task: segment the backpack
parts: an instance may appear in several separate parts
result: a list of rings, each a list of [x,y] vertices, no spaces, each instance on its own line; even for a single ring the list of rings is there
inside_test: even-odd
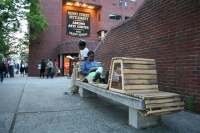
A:
[[[44,62],[41,63],[41,68],[44,69],[46,68],[46,63]]]

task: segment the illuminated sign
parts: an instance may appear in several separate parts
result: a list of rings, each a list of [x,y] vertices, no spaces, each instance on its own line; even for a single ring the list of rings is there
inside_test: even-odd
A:
[[[90,36],[90,13],[81,12],[73,11],[68,11],[67,14],[67,35],[76,36],[80,36],[84,37],[86,36]]]

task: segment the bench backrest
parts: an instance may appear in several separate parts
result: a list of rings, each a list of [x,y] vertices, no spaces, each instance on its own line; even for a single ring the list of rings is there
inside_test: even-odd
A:
[[[109,81],[109,90],[110,90],[122,93],[132,93],[140,91],[144,92],[145,91],[158,91],[157,75],[156,68],[156,63],[154,59],[134,58],[120,57],[116,57],[112,59],[110,70]],[[118,78],[116,77],[119,76]]]

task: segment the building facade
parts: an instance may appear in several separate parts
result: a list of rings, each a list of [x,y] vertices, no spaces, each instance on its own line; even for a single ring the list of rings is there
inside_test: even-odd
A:
[[[90,51],[91,50],[95,50],[110,28],[124,21],[133,15],[143,2],[143,0],[81,0],[52,0],[44,1],[46,0],[41,0],[42,13],[46,16],[47,21],[50,25],[45,32],[43,32],[37,40],[30,42],[29,51],[29,76],[39,76],[39,71],[37,68],[37,63],[38,65],[43,57],[45,60],[50,59],[52,60],[57,59],[59,62],[59,66],[61,70],[62,75],[70,75],[71,68],[72,62],[65,56],[70,55],[76,57],[78,56],[79,51],[77,42],[81,39],[85,40]]]

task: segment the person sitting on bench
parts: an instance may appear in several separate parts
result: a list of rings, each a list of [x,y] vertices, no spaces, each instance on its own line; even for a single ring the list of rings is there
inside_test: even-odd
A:
[[[82,68],[82,74],[86,77],[94,77],[93,80],[95,83],[98,79],[101,83],[102,81],[102,77],[101,77],[103,70],[103,69],[101,66],[100,68],[98,64],[95,60],[94,62],[94,53],[93,51],[89,51],[88,54],[88,59],[83,63]]]

